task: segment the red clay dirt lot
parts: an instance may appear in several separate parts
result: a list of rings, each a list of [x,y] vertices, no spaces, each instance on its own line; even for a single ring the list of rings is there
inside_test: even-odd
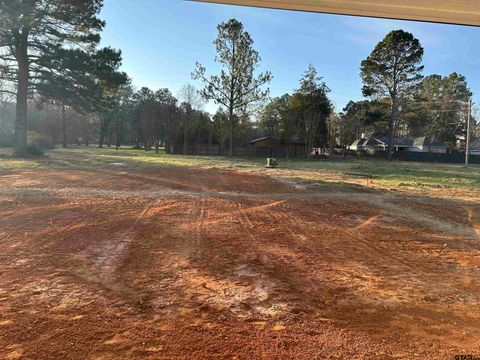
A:
[[[480,203],[457,199],[421,198],[387,192],[356,190],[332,186],[328,191],[303,188],[266,176],[230,170],[167,167],[153,170],[123,169],[35,169],[0,172],[0,359],[454,359],[456,354],[480,355]]]

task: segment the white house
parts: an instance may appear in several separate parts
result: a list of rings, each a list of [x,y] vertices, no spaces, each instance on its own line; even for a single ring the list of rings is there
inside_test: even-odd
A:
[[[447,149],[444,143],[440,141],[436,140],[431,140],[426,137],[418,137],[413,139],[413,144],[409,147],[405,151],[436,153],[443,154],[447,153]]]
[[[480,156],[480,141],[479,140],[472,142],[470,145],[470,155],[476,155]]]
[[[395,138],[394,143],[394,150],[397,151],[423,152],[436,153],[447,153],[447,147],[440,141],[435,140],[431,141],[428,137],[418,137],[416,138]],[[349,149],[355,151],[360,151],[373,152],[377,150],[388,150],[388,138],[380,137],[382,138],[371,137],[363,137],[357,140],[349,146]]]

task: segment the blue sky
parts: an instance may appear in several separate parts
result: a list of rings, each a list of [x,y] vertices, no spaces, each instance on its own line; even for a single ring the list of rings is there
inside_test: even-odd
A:
[[[272,97],[297,89],[301,73],[312,63],[332,90],[330,96],[337,110],[341,110],[350,99],[357,100],[362,99],[361,90],[362,84],[359,75],[360,62],[367,57],[377,42],[393,29],[403,29],[411,32],[419,39],[425,50],[424,62],[426,75],[434,73],[445,75],[455,71],[465,75],[474,94],[474,102],[480,93],[480,28],[379,19],[342,16],[209,4],[178,0],[106,0],[101,16],[107,23],[101,44],[121,49],[123,54],[123,68],[133,80],[135,87],[147,86],[153,89],[168,87],[176,96],[182,85],[189,83],[200,86],[190,78],[196,61],[202,62],[210,73],[217,71],[219,67],[214,63],[215,49],[213,43],[217,33],[216,24],[234,17],[241,21],[254,40],[254,46],[260,53],[262,60],[259,71],[270,70],[275,75],[270,85]],[[208,103],[206,110],[214,112],[215,106]]]

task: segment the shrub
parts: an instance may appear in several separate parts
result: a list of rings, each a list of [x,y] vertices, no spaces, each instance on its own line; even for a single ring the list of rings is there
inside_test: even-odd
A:
[[[27,144],[28,152],[33,155],[43,155],[44,150],[53,149],[54,145],[53,141],[47,136],[30,130],[27,134]]]

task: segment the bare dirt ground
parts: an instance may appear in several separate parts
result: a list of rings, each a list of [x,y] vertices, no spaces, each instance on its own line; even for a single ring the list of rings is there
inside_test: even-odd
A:
[[[456,354],[480,354],[480,203],[453,198],[415,197],[402,193],[355,190],[333,186],[326,192],[265,176],[226,170],[180,168],[142,170],[126,168],[110,169],[38,169],[0,172],[0,359],[435,359],[453,359]]]

